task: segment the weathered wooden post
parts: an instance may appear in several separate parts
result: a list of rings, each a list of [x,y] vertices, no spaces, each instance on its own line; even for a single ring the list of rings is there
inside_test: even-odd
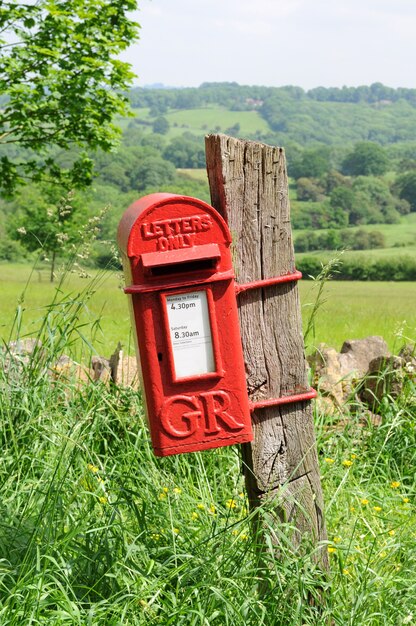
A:
[[[243,445],[244,470],[250,505],[255,508],[263,499],[277,499],[276,516],[292,522],[298,531],[293,539],[295,548],[305,536],[315,543],[326,539],[322,494],[317,456],[311,402],[306,400],[280,405],[272,402],[267,407],[267,400],[299,395],[307,397],[309,388],[302,333],[299,297],[296,281],[292,281],[242,292],[239,296],[239,314],[249,396],[251,403],[265,402],[265,406],[253,412],[254,442]],[[286,165],[283,149],[254,142],[241,140],[220,134],[206,137],[206,157],[212,204],[228,223],[234,240],[233,261],[238,284],[290,274],[296,276],[291,230]],[[322,567],[327,567],[327,550],[322,548],[317,557]]]

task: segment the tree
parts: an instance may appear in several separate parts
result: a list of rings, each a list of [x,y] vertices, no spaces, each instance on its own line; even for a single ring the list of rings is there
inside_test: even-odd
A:
[[[58,189],[54,187],[47,188],[36,186],[28,186],[25,190],[24,197],[17,195],[12,202],[13,215],[8,224],[9,233],[12,238],[18,241],[30,252],[36,251],[41,249],[45,258],[50,261],[51,268],[50,277],[52,283],[54,279],[56,255],[72,244],[77,244],[79,224],[74,220],[75,214],[73,203],[73,193],[69,192],[66,196],[58,198]]]
[[[397,201],[392,195],[389,186],[384,180],[374,177],[368,177],[360,176],[355,179],[353,183],[353,188],[355,192],[362,192],[368,199],[367,205],[368,211],[366,218],[366,223],[397,223],[399,220],[399,214],[396,209]]]
[[[161,116],[155,119],[152,126],[153,133],[163,135],[167,134],[168,131],[170,126],[168,121],[165,117]]]
[[[296,185],[297,199],[301,201],[321,201],[325,199],[325,195],[323,190],[319,183],[312,179],[302,177],[297,180]]]
[[[330,170],[330,153],[328,147],[321,147],[321,148],[306,150],[297,158],[295,158],[289,167],[289,174],[296,179],[301,178],[320,178]]]
[[[406,200],[410,205],[411,211],[416,211],[416,170],[411,170],[401,175],[397,178],[394,186],[397,191],[399,196],[402,200]]]
[[[200,138],[195,136],[190,133],[184,133],[183,135],[173,138],[166,147],[163,153],[163,157],[173,163],[178,168],[200,168],[205,166],[205,153],[203,143]]]
[[[0,111],[0,143],[4,150],[0,162],[0,193],[11,195],[17,186],[28,181],[54,181],[68,187],[86,185],[91,181],[92,161],[86,154],[86,149],[111,149],[119,132],[111,123],[116,114],[126,115],[127,99],[124,93],[133,76],[128,64],[119,60],[118,55],[137,37],[138,26],[127,17],[127,12],[136,9],[136,0],[39,0],[25,4],[9,0],[3,0],[0,10],[0,93],[7,97],[6,103]],[[67,149],[77,147],[75,160],[68,168],[60,167],[55,158],[54,148]],[[30,155],[14,150],[16,146],[30,151]]]
[[[353,149],[344,159],[342,165],[343,174],[355,176],[378,176],[383,174],[387,171],[389,164],[389,160],[386,151],[378,144],[370,142],[358,142]]]

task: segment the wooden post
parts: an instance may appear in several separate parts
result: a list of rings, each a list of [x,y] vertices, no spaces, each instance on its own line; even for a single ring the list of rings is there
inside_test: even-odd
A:
[[[228,222],[233,238],[233,259],[237,282],[244,283],[294,272],[295,266],[291,232],[290,213],[285,157],[283,149],[221,135],[206,136],[206,157],[212,204]],[[314,431],[311,402],[299,402],[257,410],[253,413],[254,441],[243,446],[246,484],[251,507],[255,507],[265,498],[278,501],[275,511],[279,519],[290,521],[297,528],[293,542],[295,549],[306,536],[315,543],[326,539],[322,494]],[[241,293],[239,297],[239,314],[249,396],[252,402],[299,393],[309,388],[302,332],[300,308],[297,284],[293,282]],[[317,560],[323,567],[327,568],[327,551],[323,549],[318,552]]]

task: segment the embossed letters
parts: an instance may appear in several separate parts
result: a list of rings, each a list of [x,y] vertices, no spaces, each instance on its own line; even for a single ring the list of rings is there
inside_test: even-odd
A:
[[[160,415],[162,425],[167,434],[176,438],[186,438],[196,433],[196,431],[202,429],[205,436],[216,436],[222,431],[238,431],[244,428],[244,424],[237,422],[227,411],[231,403],[229,394],[221,389],[216,391],[204,392],[194,396],[179,395],[168,398],[163,404]]]

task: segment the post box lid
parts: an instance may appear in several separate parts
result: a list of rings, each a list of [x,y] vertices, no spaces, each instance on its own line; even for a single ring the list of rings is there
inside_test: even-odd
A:
[[[227,225],[219,213],[207,203],[195,198],[173,194],[159,193],[146,196],[133,203],[124,213],[118,229],[118,242],[125,263],[128,259],[132,271],[131,275],[133,286],[157,280],[164,276],[191,273],[204,275],[217,273],[221,274],[232,271],[232,264],[230,251],[231,235]]]

